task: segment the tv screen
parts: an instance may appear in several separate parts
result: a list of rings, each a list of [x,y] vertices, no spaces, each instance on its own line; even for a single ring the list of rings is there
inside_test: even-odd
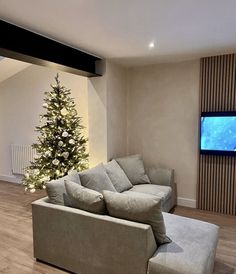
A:
[[[236,155],[236,112],[208,112],[206,113],[202,113],[201,118],[201,141],[200,139],[201,153],[204,154],[211,154]]]

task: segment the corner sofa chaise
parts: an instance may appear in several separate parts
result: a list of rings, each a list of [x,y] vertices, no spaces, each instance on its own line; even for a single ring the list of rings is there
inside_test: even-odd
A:
[[[171,238],[172,242],[160,245],[156,243],[152,228],[149,224],[140,223],[110,216],[106,214],[97,214],[69,206],[66,201],[67,196],[64,190],[60,193],[55,195],[48,190],[49,197],[43,198],[32,203],[34,258],[78,274],[160,274],[209,274],[213,272],[215,255],[218,238],[218,227],[212,224],[167,213],[176,203],[176,187],[174,183],[173,170],[160,168],[152,168],[145,170],[151,183],[135,185],[123,193],[132,192],[146,193],[157,196],[161,199],[164,220],[166,229],[166,234]],[[54,182],[47,183],[62,186],[67,179],[73,177],[73,181],[79,183],[81,176],[78,174],[68,175]],[[54,198],[63,198],[62,203],[56,203]]]

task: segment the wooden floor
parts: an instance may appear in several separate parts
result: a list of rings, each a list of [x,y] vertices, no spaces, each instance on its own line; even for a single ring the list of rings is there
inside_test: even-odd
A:
[[[41,197],[46,196],[44,192],[33,194],[25,193],[22,187],[13,183],[1,182],[0,180],[0,273],[9,274],[18,274],[41,273],[45,274],[58,273],[68,273],[45,264],[35,261],[33,257],[31,209],[31,202]],[[177,207],[174,212],[176,214],[211,222],[220,226],[220,238],[217,251],[214,273],[216,274],[223,273],[231,274],[236,273],[236,217],[221,215],[195,209],[191,209],[182,207]]]

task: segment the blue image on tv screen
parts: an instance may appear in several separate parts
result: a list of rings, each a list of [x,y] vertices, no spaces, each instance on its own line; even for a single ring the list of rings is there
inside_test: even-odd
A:
[[[207,150],[228,151],[236,151],[236,117],[234,116],[222,116],[220,117],[202,117],[201,120],[201,150]]]

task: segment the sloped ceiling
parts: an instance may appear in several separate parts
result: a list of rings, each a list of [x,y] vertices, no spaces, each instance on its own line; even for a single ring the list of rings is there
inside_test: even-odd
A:
[[[5,58],[0,56],[0,83],[14,75],[24,69],[31,65],[31,64],[23,62],[8,58]]]

